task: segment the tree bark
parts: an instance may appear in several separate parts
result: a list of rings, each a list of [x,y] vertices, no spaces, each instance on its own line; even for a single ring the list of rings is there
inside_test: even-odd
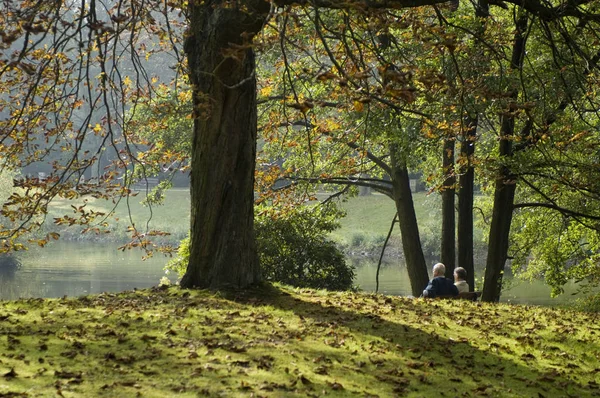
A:
[[[516,186],[516,178],[512,176],[508,167],[503,167],[499,173],[495,183],[494,203],[489,236],[488,254],[487,258],[484,285],[481,301],[486,301],[491,302],[499,300],[502,286],[502,279],[508,251],[509,241],[509,237]],[[503,138],[500,143],[500,156],[512,156],[512,143],[511,139]],[[514,131],[514,120],[505,120],[503,123],[503,128],[512,128]]]
[[[456,180],[454,174],[454,159],[455,143],[454,139],[447,137],[444,141],[442,166],[446,177],[442,189],[442,212],[441,261],[446,267],[446,277],[452,279],[455,266],[456,248],[456,228],[455,205],[455,184]]]
[[[471,290],[474,290],[475,280],[474,271],[473,233],[474,235],[473,222],[474,184],[474,169],[472,161],[475,149],[475,145],[476,133],[478,121],[478,117],[466,117],[466,129],[460,149],[460,157],[466,159],[466,166],[460,170],[458,200],[458,264],[466,270],[467,274],[467,282]]]
[[[475,112],[475,116],[466,115],[464,119],[464,124],[466,128],[463,132],[463,139],[460,148],[460,157],[466,161],[466,166],[463,162],[460,170],[458,200],[458,240],[457,244],[458,248],[458,264],[466,270],[467,274],[467,282],[471,291],[475,290],[475,276],[474,249],[473,245],[474,239],[473,214],[474,196],[474,179],[475,173],[473,163],[473,158],[475,151],[475,144],[479,117]],[[475,14],[479,21],[476,37],[483,37],[486,29],[487,20],[490,18],[488,0],[479,0],[475,9]],[[483,60],[485,57],[482,43],[479,43],[475,37],[475,44],[479,49],[479,55]]]
[[[489,236],[488,255],[486,263],[486,268],[482,301],[492,302],[499,300],[501,292],[503,272],[508,255],[509,238],[517,179],[505,165],[499,169],[496,179],[493,210]],[[512,51],[511,70],[519,70],[522,66],[526,44],[525,32],[527,28],[528,18],[526,12],[521,10],[516,26],[515,38]],[[515,128],[515,119],[513,114],[507,113],[502,116],[499,146],[499,153],[500,159],[513,156],[513,143]],[[510,98],[516,100],[518,96],[518,91],[515,87],[510,94]]]
[[[185,45],[193,91],[194,117],[191,182],[191,250],[188,268],[181,282],[181,287],[216,288],[230,287],[244,288],[261,280],[253,226],[253,198],[257,129],[255,59],[251,43],[253,37],[262,27],[266,13],[263,9],[254,14],[251,2],[244,2],[245,10],[237,9],[239,5],[210,0],[203,2],[189,2],[190,25]]]
[[[429,279],[425,260],[422,249],[414,205],[410,188],[410,183],[408,170],[405,162],[399,159],[395,149],[392,145],[391,158],[392,173],[391,177],[393,188],[393,198],[396,206],[401,235],[403,249],[412,292],[415,297],[419,297],[426,286]]]

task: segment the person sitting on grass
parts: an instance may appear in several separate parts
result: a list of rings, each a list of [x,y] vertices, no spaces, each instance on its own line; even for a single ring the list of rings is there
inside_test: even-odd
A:
[[[438,263],[433,266],[433,277],[423,292],[422,296],[428,298],[433,298],[441,296],[458,296],[458,290],[453,281],[445,277],[445,265],[441,263]]]
[[[468,283],[466,281],[467,274],[465,269],[461,267],[457,267],[454,271],[454,284],[457,288],[460,294],[461,293],[466,293],[470,291]]]

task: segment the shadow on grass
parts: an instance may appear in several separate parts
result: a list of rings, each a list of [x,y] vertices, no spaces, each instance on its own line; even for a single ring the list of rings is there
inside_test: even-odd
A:
[[[325,297],[323,302],[311,302],[303,300],[275,287],[262,287],[260,291],[230,294],[226,297],[239,303],[257,306],[267,305],[282,310],[292,312],[302,319],[309,319],[311,323],[329,327],[329,335],[337,333],[344,334],[344,328],[354,334],[372,337],[372,341],[361,348],[368,353],[378,383],[387,383],[394,393],[426,394],[436,392],[442,395],[455,396],[460,395],[550,397],[569,397],[600,396],[595,383],[580,383],[554,367],[536,364],[537,358],[531,354],[525,354],[520,357],[491,351],[496,346],[493,341],[486,342],[493,348],[484,350],[464,339],[458,341],[446,338],[442,327],[430,333],[407,324],[387,320],[374,313],[364,313],[364,309],[354,310],[337,306]],[[394,308],[392,316],[400,318],[399,309],[414,311],[418,315],[425,312],[422,307],[407,299],[370,295],[364,295],[373,305],[386,304]],[[366,371],[356,362],[348,369],[360,372]]]

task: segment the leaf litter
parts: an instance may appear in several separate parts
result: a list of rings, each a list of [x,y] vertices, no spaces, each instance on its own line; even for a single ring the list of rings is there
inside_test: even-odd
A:
[[[600,366],[600,324],[597,314],[575,312],[571,310],[512,305],[414,299],[362,293],[343,293],[267,286],[253,291],[216,293],[205,291],[185,291],[176,287],[61,299],[0,301],[0,370],[3,376],[0,386],[0,397],[163,396],[292,397],[318,396],[357,397],[430,396],[443,392],[445,396],[544,397],[600,396],[598,373]]]

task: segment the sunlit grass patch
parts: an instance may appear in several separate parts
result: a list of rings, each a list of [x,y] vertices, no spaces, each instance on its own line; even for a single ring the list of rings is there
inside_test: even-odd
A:
[[[51,220],[68,215],[73,216],[73,206],[78,207],[84,204],[87,211],[99,212],[105,214],[96,219],[94,223],[107,222],[107,226],[100,229],[110,231],[109,234],[96,235],[91,231],[82,236],[80,232],[84,227],[72,227],[64,228],[61,232],[66,238],[97,240],[125,242],[129,240],[130,236],[127,228],[133,224],[142,233],[148,230],[157,230],[170,233],[171,237],[166,239],[176,243],[187,235],[189,229],[190,201],[189,189],[172,189],[165,192],[164,204],[148,206],[142,203],[143,199],[142,194],[128,198],[122,198],[116,201],[85,197],[72,200],[56,198],[51,202],[48,208],[48,219],[51,225]],[[96,226],[93,222],[91,227]]]
[[[173,287],[68,299],[43,300],[35,299],[0,303],[0,394],[7,396],[119,396],[258,396],[271,397],[340,396],[489,396],[512,397],[599,396],[600,390],[596,379],[600,368],[599,323],[596,315],[556,309],[451,301],[429,301],[371,294],[330,292],[282,287],[268,287],[255,291],[224,293],[182,290]]]

